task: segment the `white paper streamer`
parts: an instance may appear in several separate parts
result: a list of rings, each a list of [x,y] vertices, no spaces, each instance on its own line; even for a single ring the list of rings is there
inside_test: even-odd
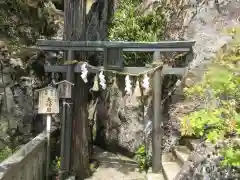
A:
[[[145,127],[144,132],[146,135],[149,135],[152,130],[152,121],[148,121],[148,122]]]
[[[141,95],[141,90],[139,85],[139,81],[137,79],[136,84],[136,86],[134,90],[134,94],[136,97],[140,97]]]
[[[130,95],[131,93],[132,95],[132,88],[131,81],[129,76],[128,74],[125,78],[125,89],[126,93]]]
[[[90,89],[93,91],[99,91],[99,89],[98,78],[97,73],[94,78],[94,83],[92,88]]]
[[[99,83],[102,88],[102,89],[106,89],[106,82],[105,77],[103,73],[103,71],[101,71],[99,75],[99,77],[100,83]]]
[[[82,63],[81,70],[82,72],[81,77],[86,84],[88,82],[87,77],[88,71],[86,67],[86,66],[85,62],[83,65]]]
[[[144,74],[143,83],[142,84],[143,88],[147,90],[148,88],[149,90],[149,78],[147,74]]]

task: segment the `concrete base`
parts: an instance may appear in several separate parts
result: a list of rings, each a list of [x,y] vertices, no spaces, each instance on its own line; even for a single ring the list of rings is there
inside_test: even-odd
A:
[[[164,179],[163,175],[159,173],[160,174],[152,173],[147,173],[147,180],[164,180]]]
[[[153,173],[151,167],[148,171],[147,175],[146,173],[147,180],[164,180],[164,177],[162,173]]]

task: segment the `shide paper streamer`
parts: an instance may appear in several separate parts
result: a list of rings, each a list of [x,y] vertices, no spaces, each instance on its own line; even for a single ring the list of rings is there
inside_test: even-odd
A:
[[[82,63],[81,70],[82,72],[81,76],[82,80],[86,83],[88,82],[87,77],[88,71],[86,67],[86,66],[85,62],[83,65]]]
[[[126,94],[130,95],[131,93],[132,95],[132,88],[131,81],[129,76],[128,74],[125,78],[125,88]]]
[[[106,71],[106,72],[110,72],[116,76],[116,74],[123,75],[125,76],[125,90],[126,94],[131,95],[133,94],[133,89],[132,91],[133,86],[132,83],[131,76],[137,77],[136,84],[136,86],[134,92],[135,93],[139,94],[140,90],[140,81],[139,77],[143,75],[143,79],[141,83],[141,87],[146,91],[150,88],[150,84],[149,79],[150,81],[149,74],[150,73],[152,73],[159,68],[163,66],[161,64],[158,66],[140,73],[135,73],[135,74],[119,71],[110,70],[101,70],[101,72],[97,75],[95,76],[93,86],[91,89],[93,91],[99,91],[100,89],[98,85],[99,84],[101,88],[101,89],[105,90],[107,88],[106,79],[104,73]],[[87,83],[88,81],[87,76],[88,78],[88,71],[87,67],[92,69],[98,71],[98,68],[95,67],[90,65],[86,62],[81,65],[81,77],[84,82]]]
[[[101,71],[99,75],[100,84],[102,88],[102,89],[106,89],[106,82],[105,77],[103,73],[103,71]]]

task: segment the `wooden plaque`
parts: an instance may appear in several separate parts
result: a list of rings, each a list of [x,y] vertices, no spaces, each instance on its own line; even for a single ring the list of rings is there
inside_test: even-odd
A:
[[[65,81],[61,81],[55,84],[59,85],[58,86],[58,89],[57,89],[59,97],[60,98],[71,98],[72,91],[72,87],[74,84],[68,81],[64,80]]]
[[[47,87],[42,89],[37,90],[39,93],[38,109],[38,113],[41,114],[54,114],[59,113],[59,101],[58,94],[56,88],[54,88],[50,86]]]

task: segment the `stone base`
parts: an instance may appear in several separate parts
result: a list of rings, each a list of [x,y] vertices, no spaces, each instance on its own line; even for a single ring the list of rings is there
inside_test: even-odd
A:
[[[158,173],[159,174],[155,173],[147,173],[147,180],[164,180],[164,178],[162,174]]]

